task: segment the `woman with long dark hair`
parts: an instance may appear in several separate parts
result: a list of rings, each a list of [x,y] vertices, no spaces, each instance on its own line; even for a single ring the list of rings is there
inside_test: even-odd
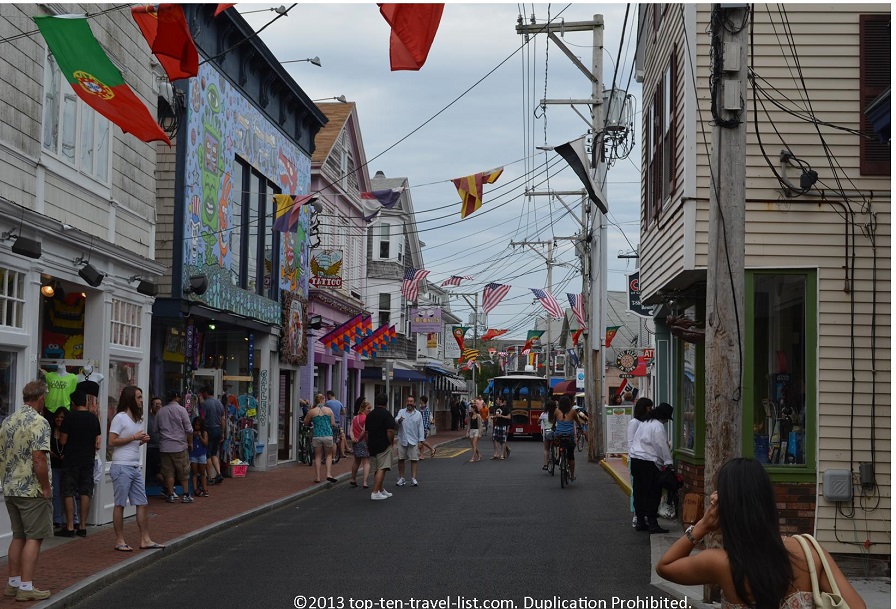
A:
[[[557,403],[558,407],[555,411],[555,436],[560,438],[560,450],[565,450],[570,472],[570,480],[575,481],[575,433],[576,411],[572,407],[572,400],[566,395],[560,397]]]
[[[550,458],[550,446],[553,441],[555,420],[555,412],[557,408],[557,404],[552,398],[545,401],[543,412],[540,414],[539,421],[543,443],[543,470],[548,470],[548,462]]]
[[[659,504],[662,496],[662,489],[659,477],[661,469],[672,465],[673,462],[664,424],[672,418],[673,407],[667,403],[661,403],[651,411],[646,420],[640,424],[634,434],[629,453],[633,483],[633,489],[637,531],[648,531],[652,533],[667,533],[668,531],[659,525],[657,520]]]
[[[735,458],[724,464],[717,474],[716,492],[712,494],[705,514],[698,523],[688,528],[684,535],[672,545],[656,566],[656,572],[666,580],[683,585],[715,584],[722,588],[722,609],[810,609],[814,607],[812,587],[806,555],[797,538],[781,536],[773,486],[763,465],[753,459]],[[866,605],[826,550],[822,549],[841,596],[851,609],[865,609]],[[722,532],[722,549],[705,549],[692,557],[691,550],[706,535],[717,530]],[[812,551],[820,589],[830,593],[833,589],[823,569],[821,556]]]
[[[631,457],[632,446],[636,432],[641,423],[647,420],[649,414],[653,407],[653,400],[643,397],[638,399],[633,409],[633,416],[627,427],[627,441],[629,457]],[[637,528],[638,524],[638,519],[635,513],[635,497],[634,480],[631,467],[633,462],[629,458],[628,462],[632,484],[632,491],[630,499],[630,510],[633,514],[632,522],[632,526]]]

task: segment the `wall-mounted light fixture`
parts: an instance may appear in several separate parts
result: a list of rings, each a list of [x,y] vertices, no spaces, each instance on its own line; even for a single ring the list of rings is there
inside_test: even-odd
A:
[[[147,280],[143,280],[139,274],[128,278],[129,284],[139,280],[139,282],[136,288],[137,292],[144,295],[152,297],[156,297],[159,290],[158,285],[153,282]]]
[[[184,286],[183,291],[185,295],[192,294],[196,296],[200,296],[204,294],[208,287],[208,280],[204,273],[190,276],[186,286]]]
[[[96,288],[101,284],[104,278],[104,274],[103,274],[90,264],[88,260],[84,259],[82,256],[73,260],[76,266],[81,264],[85,265],[78,271],[79,276],[90,286]]]
[[[302,62],[309,62],[314,65],[320,67],[322,66],[321,61],[319,57],[316,56],[311,58],[291,60],[281,62],[279,63],[283,64]]]
[[[56,290],[54,283],[58,283],[59,282],[54,282],[53,278],[48,276],[42,276],[42,284],[40,290],[41,294],[46,298],[51,298],[55,296]]]
[[[7,240],[15,238],[11,248],[14,253],[34,259],[40,259],[42,252],[41,247],[41,243],[35,240],[23,237],[15,232],[19,229],[13,229],[0,235],[0,240]]]
[[[348,103],[345,95],[340,95],[338,96],[330,97],[312,100],[312,102],[319,102],[331,100],[335,100],[342,103]]]

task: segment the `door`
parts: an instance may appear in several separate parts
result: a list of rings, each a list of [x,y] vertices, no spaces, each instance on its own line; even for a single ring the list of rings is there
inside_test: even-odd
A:
[[[293,417],[293,407],[292,403],[293,371],[281,371],[279,379],[278,418],[278,461],[287,461],[292,459]]]

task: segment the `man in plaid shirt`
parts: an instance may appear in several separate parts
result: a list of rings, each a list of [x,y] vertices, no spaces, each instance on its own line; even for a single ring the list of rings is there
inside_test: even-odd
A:
[[[432,422],[431,417],[431,412],[428,406],[428,396],[421,396],[420,401],[420,407],[418,408],[423,418],[424,434],[424,441],[420,444],[429,449],[431,459],[436,453],[436,449],[425,440],[425,439],[429,434]],[[423,458],[421,454],[421,461]]]

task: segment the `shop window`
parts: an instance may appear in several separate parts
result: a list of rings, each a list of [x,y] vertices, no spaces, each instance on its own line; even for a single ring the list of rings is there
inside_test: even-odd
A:
[[[696,344],[677,339],[679,345],[680,363],[679,390],[679,404],[681,424],[680,430],[681,434],[677,448],[694,453],[697,446],[697,373],[699,361]],[[685,316],[690,319],[694,319],[693,307],[686,311]]]
[[[18,403],[16,393],[16,385],[17,353],[13,351],[0,350],[0,425],[7,418],[14,408],[14,405]]]
[[[141,323],[142,307],[134,304],[125,302],[114,298],[112,302],[111,327],[111,343],[118,346],[139,349],[141,345]]]
[[[136,385],[138,368],[137,363],[110,359],[109,367],[108,384],[108,401],[106,425],[106,437],[108,440],[108,433],[111,422],[117,412],[119,400],[122,390],[127,386]],[[106,462],[111,461],[112,453],[111,447],[107,446],[106,457]],[[148,410],[148,403],[150,396],[144,394],[144,411]],[[146,420],[144,417],[144,424]]]
[[[23,318],[25,302],[24,290],[25,282],[25,277],[23,273],[0,268],[0,326],[16,328],[24,328]]]
[[[109,184],[111,131],[109,120],[99,114],[80,100],[68,82],[64,79],[54,58],[48,54],[45,64],[44,75],[44,104],[42,145],[44,150],[79,172],[105,184]]]
[[[814,300],[814,274],[784,273],[752,273],[752,292],[747,296],[746,333],[748,340],[746,352],[745,396],[750,418],[747,430],[752,431],[752,452],[756,459],[771,466],[804,467],[812,464],[815,428],[814,399],[816,344],[815,310],[810,305]]]

